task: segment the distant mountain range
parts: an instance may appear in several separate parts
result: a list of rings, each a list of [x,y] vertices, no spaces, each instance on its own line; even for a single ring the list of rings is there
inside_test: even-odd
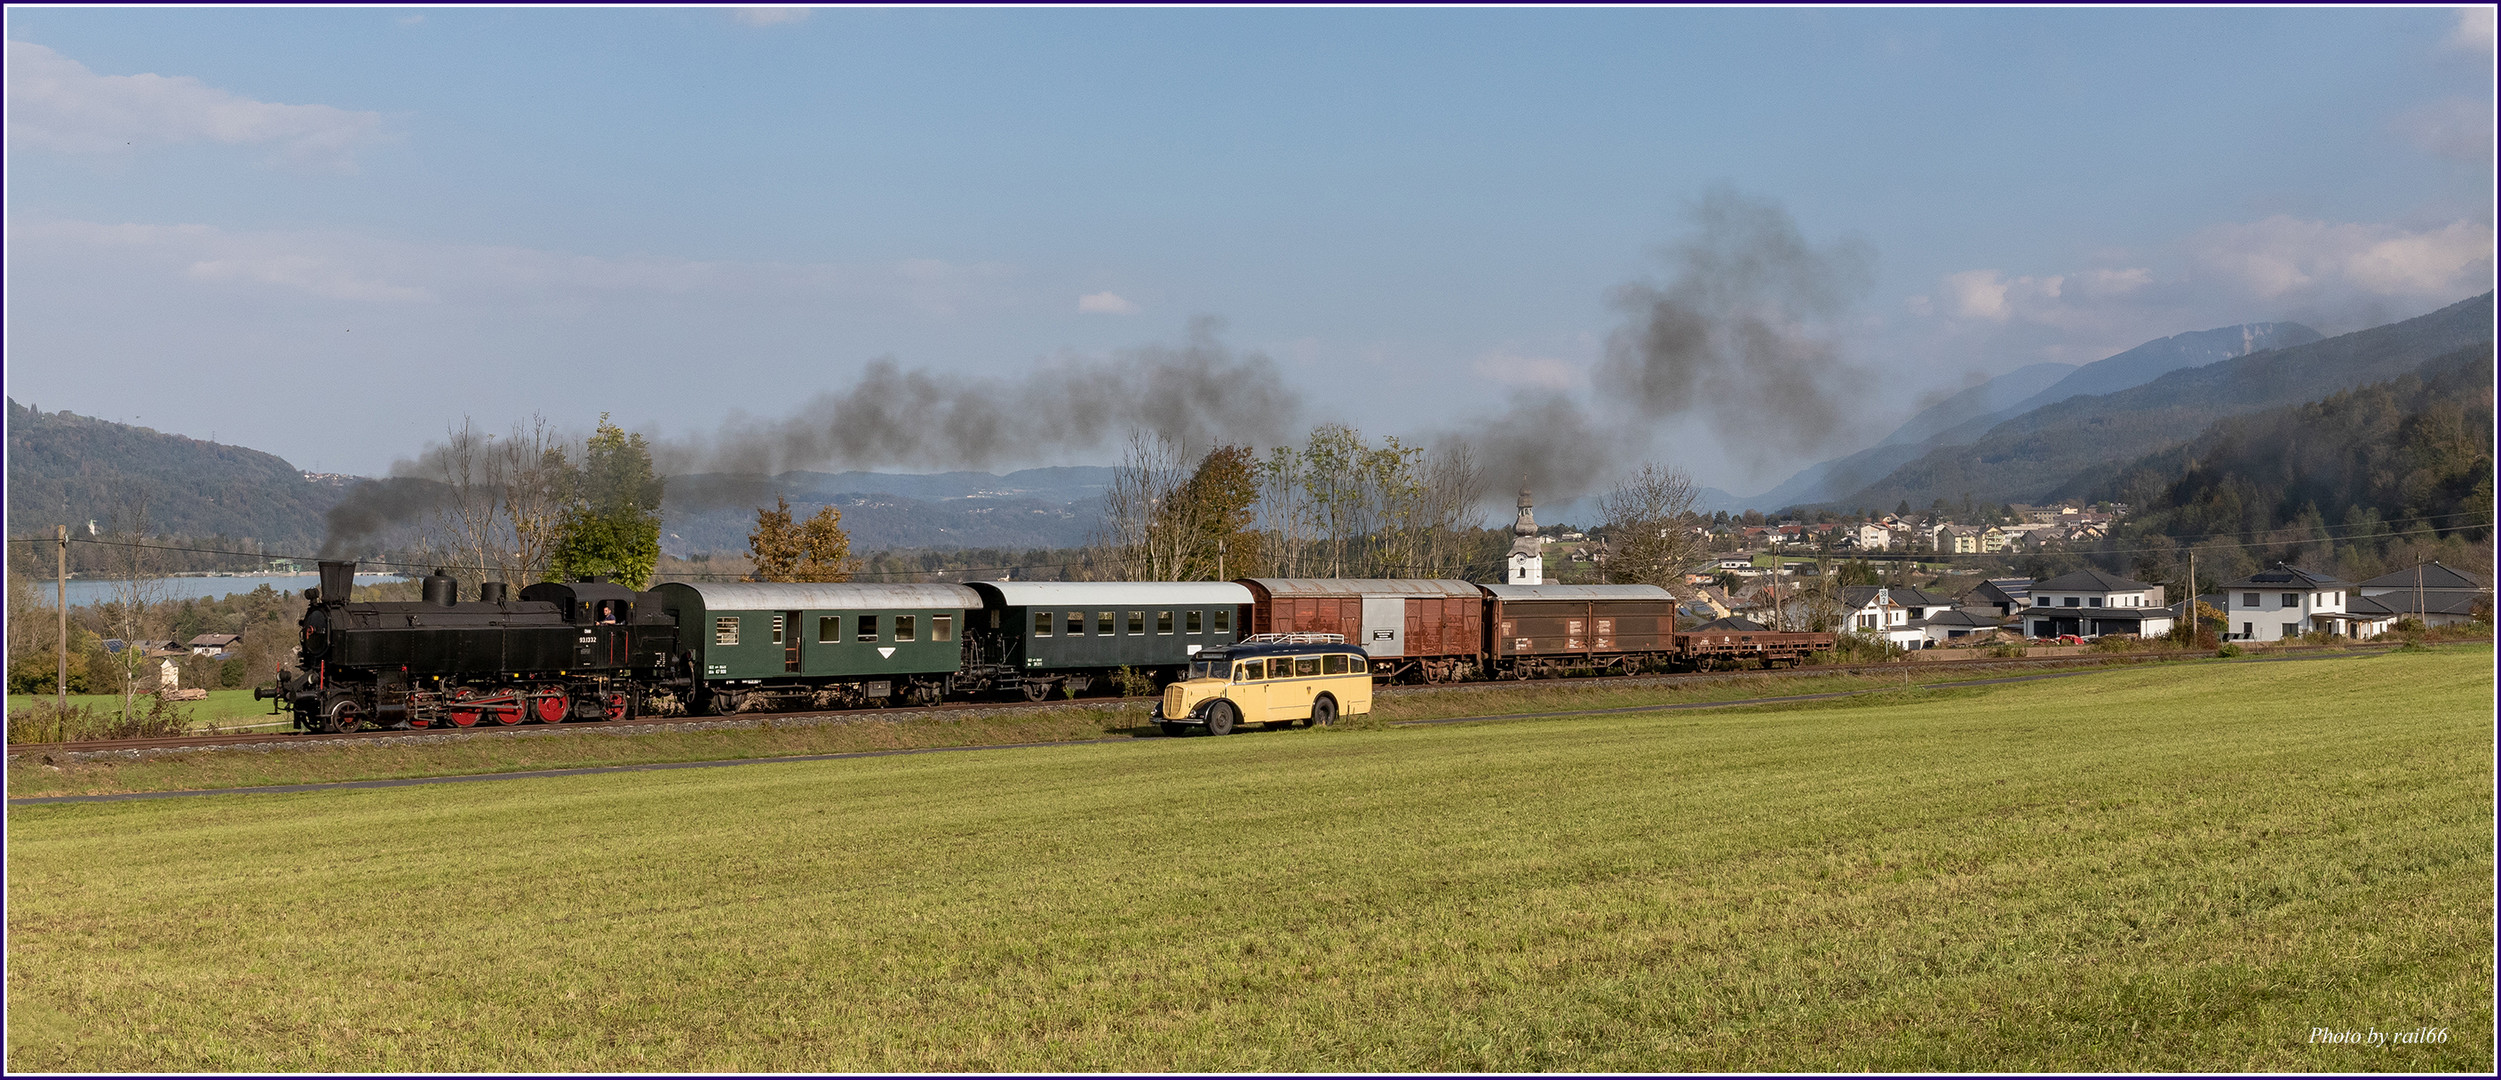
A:
[[[766,480],[709,476],[673,477],[664,507],[663,550],[672,554],[744,550],[759,509],[769,507],[776,493],[791,499],[793,516],[806,516],[829,504],[839,512],[855,551],[907,548],[1051,548],[1083,546],[1100,518],[1100,499],[1113,470],[1107,467],[1078,466],[1029,469],[1003,475],[975,472],[911,475],[858,472],[789,472]]]
[[[2492,338],[2493,296],[2488,293],[2423,316],[2330,339],[2299,323],[2254,323],[2174,335],[2080,367],[2047,364],[2018,369],[1928,407],[1871,448],[1805,468],[1772,490],[1749,498],[1706,491],[1705,510],[1776,509],[1821,505],[1890,509],[1904,501],[1921,508],[1939,499],[1988,503],[2038,500],[2052,491],[2094,487],[2094,473],[2186,441],[2220,418],[2321,398],[2346,388],[2398,377],[2434,357]]]

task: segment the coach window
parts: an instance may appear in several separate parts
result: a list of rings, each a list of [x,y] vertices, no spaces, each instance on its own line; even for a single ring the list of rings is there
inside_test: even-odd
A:
[[[1034,611],[1033,616],[1033,637],[1052,637],[1054,624],[1054,614],[1046,611]]]
[[[1213,630],[1220,633],[1231,633],[1231,608],[1220,608],[1213,613]]]
[[[770,641],[775,644],[781,644],[784,640],[784,616],[776,614],[771,617],[770,630]]]
[[[1113,636],[1115,632],[1115,613],[1111,611],[1099,611],[1096,616],[1095,629],[1095,634],[1099,636]]]
[[[872,615],[861,615],[858,620],[857,641],[873,642],[878,640],[878,616]]]
[[[818,619],[817,644],[837,644],[841,639],[840,616],[825,616]]]
[[[900,642],[908,642],[916,640],[917,622],[916,616],[908,615],[897,615],[894,621],[894,628],[895,632],[893,640]]]
[[[930,640],[934,642],[950,642],[954,640],[953,617],[948,615],[936,615],[931,618],[932,635]]]
[[[1185,632],[1191,634],[1199,634],[1203,632],[1202,625],[1202,612],[1195,610],[1184,612],[1185,618]]]
[[[740,630],[740,620],[737,616],[716,617],[715,645],[732,646],[739,644]]]
[[[1129,611],[1127,615],[1127,633],[1133,635],[1141,635],[1145,633],[1144,611]]]
[[[1157,634],[1168,635],[1174,633],[1174,625],[1172,612],[1168,610],[1157,612]]]
[[[1083,636],[1085,632],[1085,620],[1084,613],[1079,611],[1073,611],[1065,613],[1066,633],[1070,636]]]

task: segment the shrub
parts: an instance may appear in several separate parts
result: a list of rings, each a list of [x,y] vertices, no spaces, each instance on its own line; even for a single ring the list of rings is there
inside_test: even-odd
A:
[[[1155,695],[1159,689],[1150,673],[1139,671],[1125,664],[1114,671],[1113,680],[1123,697],[1145,697]]]
[[[194,724],[190,708],[152,695],[138,699],[127,719],[117,708],[74,705],[63,711],[50,701],[38,699],[31,707],[9,713],[7,741],[11,744],[44,742],[157,737],[186,734]]]
[[[2243,651],[2237,643],[2229,642],[2222,642],[2217,649],[2216,655],[2221,658],[2230,658],[2242,655]]]

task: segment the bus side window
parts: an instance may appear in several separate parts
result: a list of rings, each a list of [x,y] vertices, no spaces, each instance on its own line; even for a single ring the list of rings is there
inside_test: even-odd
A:
[[[1240,683],[1252,681],[1259,676],[1255,670],[1259,662],[1237,663],[1234,668],[1233,682]]]
[[[1317,676],[1320,672],[1320,658],[1316,656],[1295,657],[1294,664],[1294,674],[1298,677]]]
[[[1345,673],[1345,663],[1346,657],[1342,654],[1326,654],[1322,659],[1322,675],[1339,675]]]

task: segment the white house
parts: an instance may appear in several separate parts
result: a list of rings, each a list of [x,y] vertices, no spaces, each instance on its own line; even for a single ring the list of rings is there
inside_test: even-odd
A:
[[[2379,620],[2367,614],[2360,620],[2346,608],[2356,588],[2354,583],[2278,563],[2276,567],[2221,586],[2229,639],[2242,641],[2273,642],[2321,630],[2341,636],[2362,636],[2359,629]],[[2357,620],[2367,625],[2356,628]]]
[[[1909,649],[1926,648],[1929,639],[1924,619],[1930,612],[1947,610],[1951,604],[1913,588],[1853,586],[1842,589],[1841,595],[1843,611],[1841,630],[1879,637],[1895,645]]]
[[[2174,619],[2165,604],[2162,588],[2088,568],[2032,584],[2029,596],[2031,604],[2020,615],[2030,637],[2041,638],[2069,635],[2092,638],[2108,634],[2132,634],[2147,638],[2170,632]]]

